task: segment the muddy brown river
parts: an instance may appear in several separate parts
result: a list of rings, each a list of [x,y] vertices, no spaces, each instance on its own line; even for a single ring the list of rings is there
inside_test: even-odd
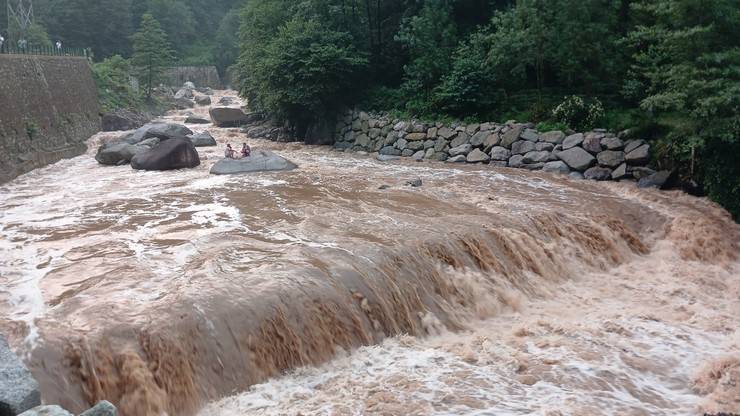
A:
[[[237,130],[189,125],[194,131],[209,130],[218,140],[219,148],[198,148],[204,163],[196,169],[167,172],[144,172],[98,165],[93,156],[98,144],[121,133],[102,133],[90,139],[90,153],[32,172],[0,186],[0,328],[40,382],[43,400],[79,412],[102,398],[115,403],[123,416],[178,415],[684,415],[740,411],[740,227],[716,204],[677,192],[638,190],[632,183],[594,183],[520,170],[406,161],[383,163],[365,155],[336,152],[330,148],[250,140]],[[234,176],[208,175],[227,142],[276,151],[300,166],[296,171]],[[182,123],[184,111],[165,117]],[[420,177],[422,188],[404,185]]]

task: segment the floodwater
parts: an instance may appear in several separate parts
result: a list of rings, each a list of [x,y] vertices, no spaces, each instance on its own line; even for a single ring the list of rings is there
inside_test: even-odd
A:
[[[629,183],[591,183],[529,171],[406,161],[382,163],[369,156],[336,152],[331,149],[248,139],[237,130],[193,125],[193,131],[209,130],[219,140],[219,148],[199,148],[204,163],[196,169],[168,172],[137,172],[128,167],[102,167],[92,158],[99,143],[122,135],[104,132],[90,139],[90,153],[40,169],[0,186],[0,328],[40,382],[44,400],[79,412],[101,398],[115,402],[123,415],[675,415],[740,411],[740,228],[715,204],[679,193],[639,190]],[[225,143],[275,150],[300,166],[299,170],[239,176],[211,176],[208,169],[221,157]],[[415,189],[404,184],[419,177],[424,185]],[[166,119],[182,122],[185,112],[177,112]]]

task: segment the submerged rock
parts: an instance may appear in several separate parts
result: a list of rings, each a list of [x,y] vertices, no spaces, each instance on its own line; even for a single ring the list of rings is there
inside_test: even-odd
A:
[[[250,157],[242,159],[224,159],[216,163],[212,168],[210,174],[221,175],[249,173],[267,171],[289,171],[297,168],[298,166],[286,159],[272,152],[261,150],[259,151],[254,151]]]
[[[423,185],[422,179],[418,178],[417,179],[411,180],[406,182],[406,185],[412,187],[422,187]]]
[[[4,338],[0,335],[0,415],[16,415],[41,404],[41,398],[38,384],[24,364],[11,350],[8,344]]]
[[[140,153],[134,156],[131,160],[131,164],[132,168],[137,170],[160,171],[180,169],[197,167],[200,163],[200,159],[193,143],[188,139],[172,139],[170,140],[162,141],[159,145],[145,152]]]

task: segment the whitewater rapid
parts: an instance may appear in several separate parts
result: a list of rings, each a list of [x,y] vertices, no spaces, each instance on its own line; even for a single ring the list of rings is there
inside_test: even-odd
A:
[[[116,403],[124,416],[135,415],[567,415],[676,415],[740,411],[740,266],[738,262],[739,227],[716,204],[680,193],[636,189],[632,183],[595,183],[518,170],[405,161],[382,163],[367,155],[336,152],[329,148],[251,140],[237,130],[189,125],[194,131],[210,130],[220,147],[199,149],[203,163],[196,169],[171,172],[137,172],[128,167],[100,167],[93,158],[97,145],[122,133],[101,133],[90,140],[90,153],[30,173],[0,187],[0,328],[40,382],[44,399],[78,411],[103,398]],[[274,150],[299,165],[298,171],[240,176],[210,176],[208,170],[222,156],[225,143]],[[182,123],[186,112],[174,112],[165,119]],[[421,188],[404,186],[407,181],[420,178]]]

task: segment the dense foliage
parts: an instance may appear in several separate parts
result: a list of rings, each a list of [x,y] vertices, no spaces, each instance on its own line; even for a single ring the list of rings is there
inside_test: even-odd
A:
[[[117,54],[128,58],[133,51],[130,37],[139,30],[143,14],[149,13],[161,24],[180,60],[185,64],[217,64],[221,72],[234,62],[237,46],[235,40],[238,29],[237,14],[243,0],[33,0],[36,23],[47,32],[52,43],[59,40],[66,46],[80,48],[91,48],[97,61]],[[0,2],[0,32],[15,43],[17,36],[12,28],[6,28],[7,21],[5,2]],[[224,51],[227,55],[226,59],[222,58]]]
[[[101,107],[103,111],[107,112],[119,109],[134,109],[141,108],[144,104],[141,96],[136,89],[132,87],[131,76],[132,71],[129,61],[118,55],[116,55],[93,65],[93,75],[97,86]]]
[[[158,21],[150,14],[145,14],[142,18],[142,22],[139,31],[132,36],[133,48],[133,55],[131,59],[131,63],[135,74],[139,81],[147,98],[151,98],[153,88],[157,86],[163,75],[165,70],[172,65],[174,59],[174,55],[166,35]]]
[[[740,36],[740,0],[299,0],[248,0],[242,13],[241,52],[239,63],[240,88],[255,109],[267,111],[289,122],[304,124],[324,116],[326,112],[350,103],[370,109],[429,119],[456,118],[503,121],[512,118],[537,122],[543,127],[630,129],[632,136],[656,141],[656,165],[676,170],[684,181],[695,181],[736,215],[740,214],[740,118]],[[321,59],[326,46],[342,50],[328,63]],[[295,27],[309,28],[311,33],[296,39]],[[357,63],[338,70],[340,61]],[[347,39],[334,45],[331,39]],[[360,92],[364,99],[353,99]],[[353,84],[359,75],[364,80]]]

